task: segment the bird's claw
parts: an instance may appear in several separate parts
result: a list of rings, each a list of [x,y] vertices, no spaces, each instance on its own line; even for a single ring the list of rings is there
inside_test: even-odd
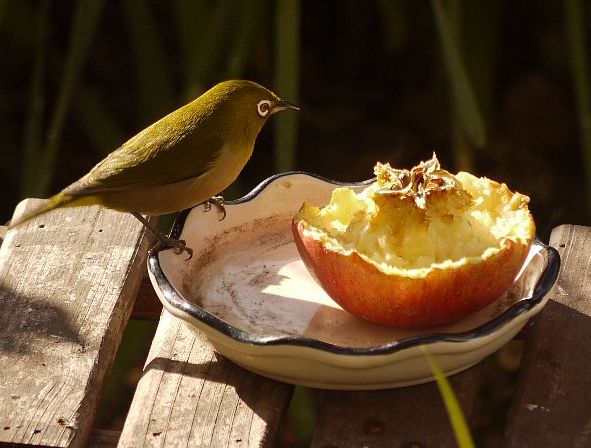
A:
[[[162,246],[167,247],[173,249],[175,254],[181,254],[186,251],[189,257],[184,261],[189,261],[193,256],[193,250],[189,247],[186,246],[186,240],[180,240],[174,239],[163,235],[159,235],[160,242]]]
[[[187,252],[188,256],[185,261],[188,261],[192,259],[193,255],[193,250],[190,248],[186,246],[186,242],[183,240],[176,240],[181,244],[173,246],[173,251],[177,254],[182,254],[183,252]]]
[[[218,210],[222,213],[222,217],[218,220],[221,221],[226,218],[226,210],[224,204],[224,200],[223,196],[219,195],[212,197],[206,201],[204,203],[204,211],[207,212],[211,211],[212,205],[215,205]]]

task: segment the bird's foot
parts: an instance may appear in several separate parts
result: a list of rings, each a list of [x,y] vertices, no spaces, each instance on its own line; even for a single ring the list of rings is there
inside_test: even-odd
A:
[[[226,210],[224,204],[224,200],[223,196],[219,195],[217,195],[210,198],[206,201],[204,203],[204,211],[208,213],[211,209],[213,205],[214,206],[222,213],[222,217],[218,220],[221,221],[226,218]]]
[[[191,259],[193,255],[193,250],[186,246],[186,242],[184,240],[174,239],[158,231],[158,229],[151,224],[148,219],[144,218],[139,212],[132,212],[133,216],[137,218],[143,225],[155,235],[159,242],[160,246],[172,248],[176,254],[180,254],[183,252],[187,252],[188,256],[187,261]]]
[[[162,246],[165,247],[172,248],[175,254],[181,254],[186,251],[188,255],[187,261],[191,259],[193,255],[193,250],[186,246],[186,240],[174,239],[169,237],[163,234],[158,234],[158,238]]]

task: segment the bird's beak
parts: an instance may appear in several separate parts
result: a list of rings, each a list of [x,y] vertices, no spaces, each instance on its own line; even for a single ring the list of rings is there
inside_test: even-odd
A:
[[[298,111],[300,111],[300,107],[290,103],[284,100],[279,100],[271,110],[271,114],[273,114],[277,112],[290,109]]]

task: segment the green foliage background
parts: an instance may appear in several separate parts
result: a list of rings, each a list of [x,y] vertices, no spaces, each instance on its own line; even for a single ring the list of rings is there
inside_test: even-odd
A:
[[[591,111],[588,82],[590,6],[579,0],[538,2],[474,0],[393,1],[223,0],[67,0],[0,0],[0,171],[1,175],[0,220],[8,219],[19,198],[46,195],[75,180],[120,143],[157,118],[184,103],[223,79],[243,77],[259,81],[303,107],[302,113],[276,117],[260,137],[254,157],[229,195],[243,194],[266,177],[280,170],[303,169],[341,180],[357,180],[371,177],[373,164],[378,160],[408,167],[436,151],[448,169],[466,169],[498,179],[531,196],[540,235],[545,238],[552,227],[563,222],[588,223],[591,164]]]
[[[591,205],[591,111],[589,63],[591,5],[581,0],[544,1],[522,0],[402,0],[344,1],[276,0],[0,0],[0,221],[8,220],[16,203],[22,198],[47,195],[74,181],[111,150],[151,122],[226,78],[249,78],[274,89],[281,97],[302,104],[302,113],[279,115],[260,135],[253,158],[226,197],[243,195],[267,176],[290,169],[308,170],[342,181],[368,179],[377,160],[390,162],[395,166],[410,167],[435,152],[449,170],[464,169],[499,180],[530,196],[540,238],[547,240],[552,227],[564,223],[589,224]]]

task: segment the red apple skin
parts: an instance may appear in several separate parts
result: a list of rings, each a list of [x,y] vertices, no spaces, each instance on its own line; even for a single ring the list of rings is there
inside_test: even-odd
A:
[[[529,244],[519,244],[506,239],[502,250],[480,263],[464,265],[458,268],[442,269],[433,268],[424,278],[418,278],[386,274],[354,252],[347,254],[328,249],[318,240],[304,234],[305,221],[295,219],[292,226],[295,243],[302,259],[310,272],[333,300],[350,313],[375,323],[405,328],[424,328],[452,323],[492,303],[511,285],[524,262],[529,250]]]

